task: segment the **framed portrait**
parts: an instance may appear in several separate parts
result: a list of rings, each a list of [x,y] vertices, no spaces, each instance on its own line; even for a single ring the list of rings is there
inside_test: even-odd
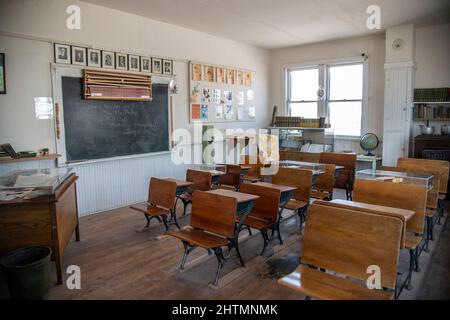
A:
[[[163,60],[163,74],[168,75],[172,75],[173,73],[173,61],[171,60]]]
[[[68,45],[56,44],[55,42],[54,47],[54,51],[55,63],[68,64],[72,63],[71,62],[71,47]]]
[[[128,60],[129,70],[132,71],[136,72],[140,72],[140,57],[135,55],[128,55]]]
[[[247,86],[251,87],[252,85],[252,73],[250,72],[245,72],[244,75],[244,85]]]
[[[151,73],[151,58],[149,57],[141,57],[141,71],[147,73]]]
[[[77,65],[86,66],[86,48],[72,46],[72,64]]]
[[[234,85],[235,83],[235,70],[231,69],[227,69],[226,71],[227,77],[227,84],[230,85]]]
[[[106,51],[102,51],[102,67],[108,69],[114,69],[115,67],[115,54],[114,52]]]
[[[87,65],[90,67],[95,67],[100,68],[101,66],[101,51],[96,49],[88,49],[87,52]]]
[[[243,84],[244,86],[244,72],[240,70],[239,69],[236,73],[236,85],[242,86]]]
[[[215,82],[215,67],[213,66],[206,66],[205,64],[204,68],[205,76],[205,81],[211,82]]]
[[[200,64],[192,64],[192,80],[195,81],[202,81],[202,65]]]
[[[162,74],[162,59],[156,58],[152,58],[152,73],[158,74]]]
[[[128,59],[127,54],[120,53],[116,53],[116,69],[119,70],[128,70]]]
[[[216,82],[219,83],[225,83],[225,69],[222,67],[216,67]]]
[[[6,64],[5,59],[5,55],[4,53],[0,53],[0,94],[6,94],[6,71],[5,66]]]

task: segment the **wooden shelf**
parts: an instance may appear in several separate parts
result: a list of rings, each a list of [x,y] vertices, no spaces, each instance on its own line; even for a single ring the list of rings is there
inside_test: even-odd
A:
[[[423,118],[413,118],[413,121],[450,121],[450,118],[429,118],[431,119]]]
[[[442,101],[440,102],[412,102],[415,104],[450,104],[450,101]]]
[[[12,158],[3,158],[5,159],[0,158],[0,164],[11,163],[21,162],[32,161],[38,161],[56,159],[62,156],[58,154],[50,154],[46,156],[41,156],[25,158],[14,159]]]
[[[110,72],[85,69],[84,72],[84,99],[101,100],[134,101],[152,101],[152,85],[151,76],[147,75],[135,74],[119,72]]]

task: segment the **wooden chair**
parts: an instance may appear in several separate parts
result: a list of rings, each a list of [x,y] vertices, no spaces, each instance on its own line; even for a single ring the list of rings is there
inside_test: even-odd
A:
[[[240,258],[239,250],[236,247],[237,237],[235,229],[235,220],[237,205],[237,201],[235,198],[218,195],[200,191],[195,191],[193,195],[193,204],[190,225],[193,228],[170,231],[168,234],[182,241],[184,248],[184,253],[181,264],[180,269],[184,269],[188,254],[197,247],[205,248],[209,252],[213,249],[218,261],[218,266],[213,285],[217,285],[223,264],[226,260],[223,254],[222,247],[228,247],[231,251],[231,248],[235,247]]]
[[[308,298],[339,300],[359,299],[363,300],[382,299],[394,299],[402,229],[402,222],[396,218],[377,214],[321,205],[314,202],[310,207],[305,228],[305,234],[303,240],[303,252],[300,265],[295,272],[277,281],[279,284],[303,293]],[[381,289],[368,289],[366,283],[370,274],[367,273],[368,267],[373,265],[378,266],[382,272],[381,281]],[[347,276],[341,277],[322,271],[322,269]]]
[[[302,231],[302,227],[305,219],[310,201],[312,185],[312,171],[304,169],[284,168],[280,167],[277,174],[272,177],[272,183],[275,184],[291,186],[297,188],[294,192],[291,199],[284,207],[285,209],[292,210],[298,214],[300,219],[300,232]]]
[[[149,189],[148,200],[145,205],[134,205],[129,207],[132,209],[144,213],[147,223],[146,228],[148,228],[152,219],[156,219],[161,223],[161,219],[165,226],[167,232],[169,229],[169,223],[167,217],[169,215],[174,224],[179,228],[180,228],[175,214],[174,207],[176,196],[176,192],[177,186],[176,182],[172,181],[163,180],[155,178],[151,178]]]
[[[258,157],[246,155],[242,155],[240,159],[240,164],[245,165],[250,167],[252,168],[248,170],[246,175],[241,179],[245,182],[253,183],[262,181],[261,170],[263,166]]]
[[[319,175],[311,193],[311,197],[315,199],[324,200],[332,200],[333,196],[333,192],[336,172],[336,165],[332,164],[325,164],[325,174]]]
[[[239,191],[241,179],[241,167],[238,165],[227,165],[226,168],[226,174],[219,177],[219,187],[225,189],[230,189],[234,191]]]
[[[356,166],[356,154],[352,153],[333,153],[325,152],[320,154],[320,163],[327,164],[333,164],[343,166],[346,168],[341,170],[335,180],[335,187],[338,188],[345,189],[346,191],[347,200],[352,200],[352,194],[354,177]]]
[[[384,166],[380,168],[384,169],[382,170],[391,171],[408,172],[425,175],[433,175],[432,189],[428,191],[427,196],[427,207],[425,215],[426,219],[426,234],[424,248],[423,246],[424,251],[428,252],[429,248],[429,240],[434,240],[433,231],[434,226],[435,222],[435,217],[439,212],[439,197],[439,189],[441,177],[441,172],[437,171],[436,167],[429,166],[425,166],[425,170],[417,162],[412,165],[403,163],[404,167],[388,167]]]
[[[272,235],[276,229],[278,236],[281,245],[283,243],[280,232],[279,216],[280,190],[260,185],[247,183],[241,185],[240,192],[259,196],[259,198],[255,201],[251,212],[243,222],[243,225],[249,228],[253,228],[259,230],[262,235],[264,243],[263,248],[260,255],[263,255],[270,240],[268,234],[268,230],[272,230]]]
[[[412,288],[412,276],[413,270],[419,271],[419,256],[420,245],[423,239],[425,215],[426,213],[427,193],[428,189],[424,186],[409,184],[392,183],[388,182],[373,180],[368,180],[356,179],[355,184],[353,197],[355,201],[396,208],[404,209],[414,211],[414,216],[407,222],[406,229],[408,233],[405,240],[405,248],[409,250],[410,258],[409,270],[408,275],[405,281],[401,286],[399,295],[404,286],[410,291]]]
[[[212,174],[208,172],[204,171],[199,171],[188,169],[186,175],[186,181],[194,183],[193,185],[189,187],[187,192],[183,194],[178,197],[183,203],[184,208],[183,211],[183,216],[186,215],[187,206],[192,203],[193,194],[196,190],[205,191],[211,190],[212,184]]]
[[[398,161],[398,167],[418,168],[422,168],[422,170],[426,170],[439,171],[440,175],[440,180],[438,198],[438,209],[439,213],[438,220],[438,224],[441,224],[440,221],[444,214],[445,204],[445,200],[447,193],[448,184],[449,178],[449,174],[450,162],[442,160],[421,159],[409,158],[400,158]]]

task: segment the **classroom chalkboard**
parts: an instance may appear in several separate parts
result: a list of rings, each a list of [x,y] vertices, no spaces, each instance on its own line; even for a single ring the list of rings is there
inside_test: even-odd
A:
[[[86,100],[82,98],[82,78],[68,77],[62,77],[63,108],[67,161],[70,162],[142,154],[169,150],[168,107],[168,84],[153,84],[153,101],[118,101],[96,100]]]

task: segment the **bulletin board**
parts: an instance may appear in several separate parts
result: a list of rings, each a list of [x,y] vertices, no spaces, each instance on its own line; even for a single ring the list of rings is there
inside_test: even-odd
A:
[[[189,62],[190,74],[190,121],[193,122],[199,121],[207,123],[232,122],[243,122],[254,121],[256,117],[254,82],[254,72],[249,70],[238,68],[205,63]]]

